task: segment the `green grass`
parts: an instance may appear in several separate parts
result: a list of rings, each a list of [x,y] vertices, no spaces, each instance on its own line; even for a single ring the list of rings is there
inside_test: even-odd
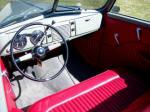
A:
[[[117,0],[117,1],[116,5],[120,7],[120,9],[121,9],[119,13],[125,15],[131,16],[137,18],[143,19],[149,21],[150,21],[150,0]]]
[[[120,9],[121,9],[119,13],[122,14],[138,18],[143,19],[149,21],[150,21],[150,0],[117,0],[117,1],[116,5],[120,7]],[[108,0],[60,0],[60,3],[66,5],[76,5],[80,2],[81,5],[82,3],[81,7],[85,8],[94,9],[92,8],[97,8],[103,6],[106,2]],[[0,0],[0,9],[1,9],[6,5],[9,0]],[[34,1],[39,1],[49,3],[47,2],[51,0],[49,0],[31,0]]]
[[[2,9],[8,2],[8,0],[0,0],[0,9]]]
[[[60,0],[61,5],[62,4],[69,5],[78,5],[78,3],[83,4],[81,6],[82,8],[91,9],[96,9],[103,6],[103,4],[104,6],[107,1],[108,0],[106,0]]]

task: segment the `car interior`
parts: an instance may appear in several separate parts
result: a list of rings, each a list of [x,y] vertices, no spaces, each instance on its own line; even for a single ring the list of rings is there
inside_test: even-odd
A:
[[[150,112],[150,89],[149,85],[150,79],[149,80],[150,68],[150,22],[118,14],[120,8],[114,5],[116,0],[108,0],[102,8],[95,10],[87,9],[83,9],[79,7],[67,7],[59,6],[59,0],[55,0],[52,9],[53,13],[47,12],[42,13],[43,15],[32,17],[32,16],[27,19],[24,17],[23,21],[15,23],[18,19],[17,17],[11,24],[9,20],[0,27],[0,92],[1,90],[0,98],[3,103],[0,102],[2,108],[1,112],[81,112]],[[23,0],[23,4],[30,5],[30,2]],[[5,10],[10,6],[6,6],[1,15],[5,15]],[[37,9],[40,7],[31,5]],[[60,8],[56,12],[56,7]],[[45,7],[41,3],[40,6]],[[10,23],[10,25],[6,25],[6,23]]]

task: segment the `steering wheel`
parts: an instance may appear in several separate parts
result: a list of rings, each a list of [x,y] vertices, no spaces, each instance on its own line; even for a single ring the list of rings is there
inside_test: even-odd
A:
[[[12,40],[10,44],[10,53],[12,61],[17,70],[23,75],[28,78],[34,81],[42,82],[55,79],[58,76],[62,73],[65,68],[68,61],[69,53],[67,42],[61,33],[54,27],[53,26],[40,23],[31,23],[29,24],[28,24],[24,26],[17,31],[12,39]],[[46,77],[33,77],[30,75],[32,74],[26,73],[22,70],[21,69],[18,65],[18,63],[22,63],[21,62],[33,59],[37,59],[38,58],[39,60],[43,58],[48,53],[54,49],[61,46],[63,44],[64,44],[66,52],[66,57],[63,65],[60,70],[56,73],[52,75],[48,75],[48,73]],[[63,42],[59,42],[56,44],[47,46],[43,46],[41,43],[43,42],[41,40],[40,44],[38,43],[35,45],[34,46],[31,52],[19,57],[17,55],[17,60],[14,56],[14,50],[13,46],[15,42],[15,40],[21,32],[25,30],[25,29],[36,25],[44,26],[45,27],[44,32],[45,32],[43,36],[42,40],[47,37],[47,30],[52,29],[54,31],[61,37],[62,41]],[[21,48],[20,50],[22,50]]]

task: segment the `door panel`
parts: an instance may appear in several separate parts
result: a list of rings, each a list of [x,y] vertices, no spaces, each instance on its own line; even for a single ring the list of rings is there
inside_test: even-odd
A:
[[[1,89],[3,88],[4,93],[5,96],[2,98],[5,98],[6,103],[6,107],[8,111],[9,112],[24,112],[22,111],[21,110],[17,108],[15,100],[16,102],[16,97],[12,89],[11,83],[10,82],[8,78],[8,73],[5,66],[4,65],[3,61],[2,60],[0,56],[0,66],[1,64],[0,69],[2,73],[1,75],[0,73],[1,76],[0,77],[2,82],[1,82],[3,87],[2,86]],[[2,103],[5,104],[5,102]],[[5,108],[4,106],[3,108]]]
[[[99,61],[99,67],[105,69],[112,67],[116,67],[120,66],[133,68],[141,70],[148,71],[150,70],[150,29],[141,25],[140,25],[122,20],[112,18],[107,15],[103,18],[105,18],[105,35],[103,47],[100,54]],[[140,29],[139,34],[137,33],[137,29]]]

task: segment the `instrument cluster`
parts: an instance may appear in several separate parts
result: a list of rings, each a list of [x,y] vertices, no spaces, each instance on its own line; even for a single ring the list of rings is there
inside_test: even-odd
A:
[[[34,45],[36,45],[43,39],[45,35],[43,31],[39,30],[36,30],[34,31],[30,34],[20,34],[16,37],[14,41],[13,48],[17,50],[20,50],[25,48],[27,44],[27,40],[29,37],[30,42]]]
[[[18,35],[14,41],[13,48],[17,50],[22,49],[27,45],[27,41],[26,36],[27,35],[22,34]]]

